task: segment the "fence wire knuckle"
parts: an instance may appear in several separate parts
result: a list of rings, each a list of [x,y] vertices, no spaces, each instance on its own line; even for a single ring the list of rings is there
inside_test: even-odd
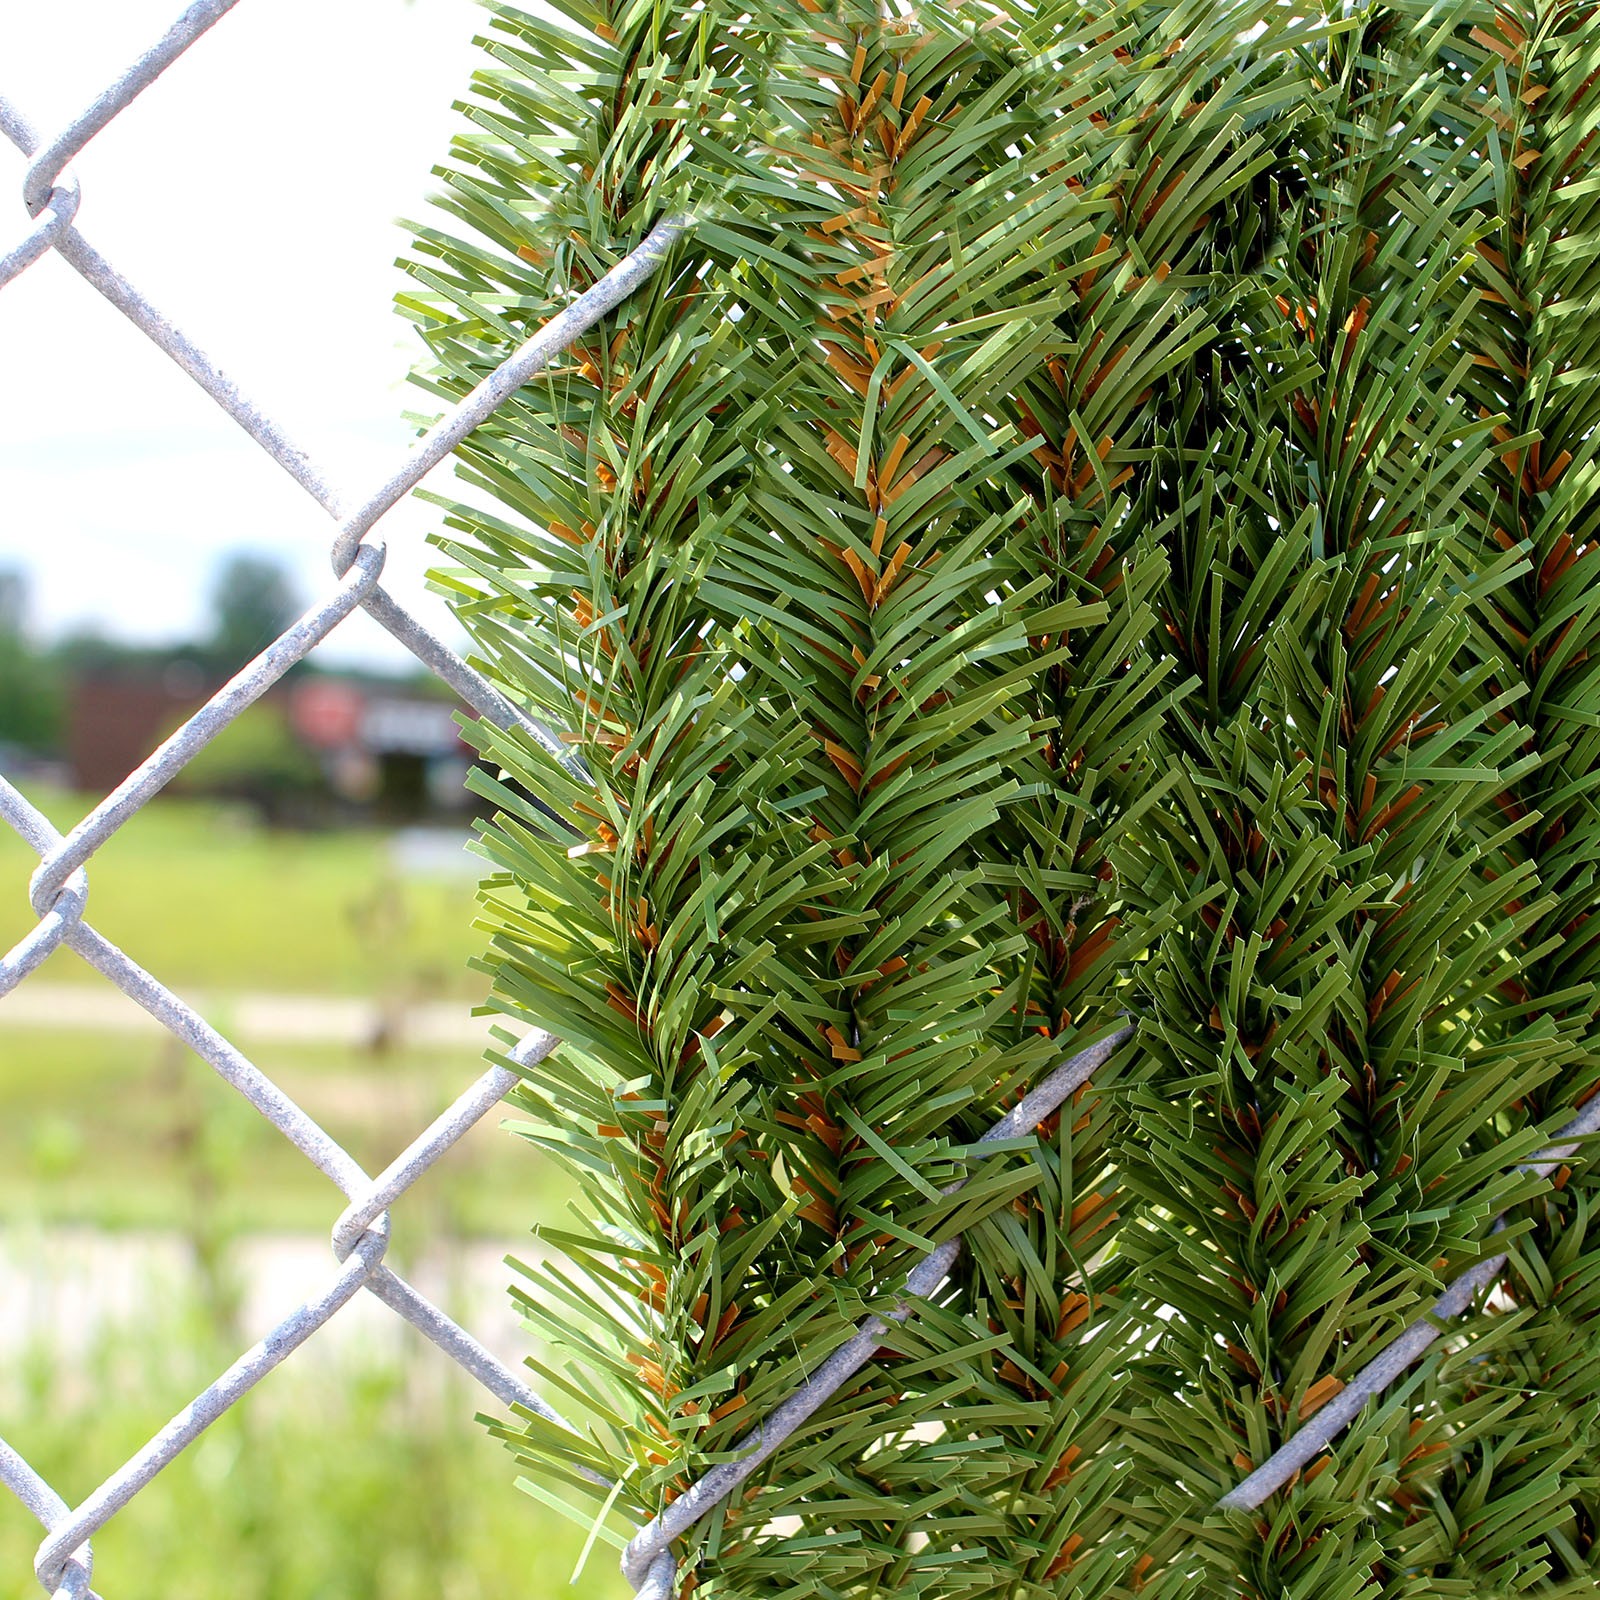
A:
[[[509,1050],[374,1177],[195,1009],[87,922],[89,864],[96,853],[211,741],[357,610],[364,610],[481,716],[524,733],[581,774],[581,761],[553,730],[510,701],[384,590],[381,519],[525,383],[647,280],[691,227],[687,218],[667,215],[606,275],[562,309],[435,422],[374,488],[347,502],[315,459],[84,237],[73,158],[239,2],[199,0],[94,100],[51,136],[42,135],[14,102],[0,94],[0,131],[27,159],[20,193],[26,223],[0,258],[0,289],[52,251],[134,324],[308,493],[336,525],[329,551],[335,586],[217,692],[65,835],[1,777],[0,817],[40,858],[28,889],[36,926],[0,958],[0,998],[61,947],[70,948],[207,1064],[328,1178],[346,1202],[330,1227],[334,1270],[320,1294],[295,1307],[74,1508],[1,1438],[0,1481],[46,1530],[34,1560],[37,1578],[59,1600],[95,1600],[91,1538],[210,1426],[364,1291],[405,1320],[506,1406],[570,1427],[531,1387],[387,1264],[391,1207],[560,1040],[536,1031]],[[721,1460],[636,1533],[624,1552],[622,1570],[641,1597],[668,1600],[676,1588],[672,1543],[733,1492],[875,1355],[890,1324],[907,1320],[946,1281],[961,1248],[959,1234],[933,1248],[882,1312],[867,1318]],[[1465,1271],[1335,1399],[1218,1504],[1248,1511],[1282,1486],[1439,1337],[1444,1321],[1466,1309],[1507,1263],[1500,1253]],[[985,1135],[981,1145],[1025,1137],[1135,1037],[1127,1022],[1059,1066]],[[1523,1170],[1545,1174],[1600,1126],[1598,1096]],[[610,1486],[604,1475],[580,1466],[585,1478]]]

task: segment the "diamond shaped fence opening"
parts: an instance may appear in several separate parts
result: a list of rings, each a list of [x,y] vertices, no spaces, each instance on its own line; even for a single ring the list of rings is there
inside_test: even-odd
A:
[[[324,509],[336,525],[331,547],[333,576],[322,598],[221,689],[65,835],[1,777],[0,816],[40,857],[29,888],[36,924],[0,961],[0,999],[23,982],[59,947],[68,946],[214,1069],[342,1192],[348,1202],[331,1224],[333,1265],[322,1293],[295,1307],[78,1505],[71,1506],[0,1437],[0,1481],[44,1526],[34,1571],[46,1591],[62,1600],[94,1596],[92,1536],[213,1423],[361,1293],[370,1293],[421,1332],[505,1405],[562,1421],[525,1383],[386,1264],[391,1205],[510,1090],[518,1074],[559,1045],[554,1036],[537,1032],[519,1042],[377,1174],[371,1174],[198,1012],[85,919],[94,854],[209,742],[356,611],[364,609],[480,715],[524,730],[561,755],[560,736],[513,705],[393,599],[383,586],[382,519],[496,407],[650,276],[689,223],[664,217],[636,250],[547,324],[425,434],[384,479],[353,504],[340,499],[323,469],[91,243],[78,226],[81,193],[68,163],[239,1],[201,0],[79,114],[52,134],[37,130],[16,103],[0,94],[0,131],[29,161],[22,180],[23,220],[0,232],[0,290],[52,250],[164,352]],[[874,1355],[887,1322],[873,1316],[717,1466],[633,1538],[622,1568],[639,1593],[665,1600],[677,1583],[670,1543],[737,1487]],[[1418,1359],[1506,1263],[1500,1254],[1468,1271],[1284,1446],[1228,1494],[1223,1507],[1253,1509],[1319,1454],[1366,1402]],[[1016,1139],[1046,1117],[1134,1035],[1127,1024],[1057,1068],[988,1133],[989,1140]],[[961,1245],[955,1237],[931,1253],[907,1280],[904,1296],[887,1318],[904,1320],[946,1277]],[[1600,1125],[1599,1096],[1526,1168],[1547,1175]]]
[[[506,1065],[492,1066],[380,1173],[368,1174],[323,1128],[166,984],[97,932],[85,916],[90,858],[209,742],[357,609],[364,608],[478,712],[505,724],[527,720],[388,595],[380,583],[386,553],[374,526],[463,437],[558,350],[623,297],[658,258],[644,255],[531,342],[441,423],[357,504],[343,505],[322,469],[76,228],[80,194],[69,161],[229,10],[237,0],[207,0],[186,10],[158,42],[62,129],[42,135],[13,100],[0,97],[0,130],[29,160],[22,182],[25,224],[0,244],[0,289],[53,250],[187,373],[335,519],[334,574],[323,597],[213,697],[64,836],[8,782],[0,778],[0,816],[41,858],[29,892],[38,919],[32,931],[0,959],[0,997],[26,980],[57,947],[70,947],[213,1068],[342,1191],[348,1203],[332,1226],[333,1269],[323,1292],[294,1308],[93,1492],[73,1508],[0,1438],[0,1479],[47,1529],[34,1565],[44,1589],[61,1596],[91,1595],[92,1535],[209,1426],[361,1292],[371,1293],[418,1329],[505,1404],[552,1415],[525,1383],[383,1262],[390,1236],[388,1207],[503,1098],[517,1074]],[[507,1060],[530,1065],[555,1046],[555,1038],[537,1033],[518,1043]]]

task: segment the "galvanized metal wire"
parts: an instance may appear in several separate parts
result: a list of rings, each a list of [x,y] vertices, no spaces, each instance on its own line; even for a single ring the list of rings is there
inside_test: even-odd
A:
[[[386,548],[374,532],[385,515],[505,400],[650,276],[690,225],[685,218],[665,217],[631,254],[535,334],[432,427],[378,484],[347,506],[322,468],[90,242],[78,225],[83,203],[70,161],[239,2],[200,0],[79,114],[48,136],[39,132],[13,100],[0,96],[0,132],[30,160],[20,185],[26,224],[0,258],[0,289],[52,250],[161,349],[327,512],[338,526],[329,551],[335,580],[323,598],[223,687],[64,836],[7,781],[0,777],[0,816],[40,857],[29,891],[36,926],[0,959],[0,998],[11,991],[62,945],[73,950],[198,1055],[329,1178],[347,1202],[331,1226],[333,1268],[321,1293],[292,1309],[77,1506],[70,1505],[0,1437],[0,1480],[46,1529],[33,1564],[39,1581],[58,1600],[94,1598],[92,1537],[205,1430],[361,1293],[371,1294],[410,1323],[503,1403],[567,1425],[529,1386],[386,1264],[392,1204],[511,1089],[518,1074],[559,1045],[549,1033],[533,1033],[479,1078],[379,1174],[372,1175],[193,1007],[85,921],[92,857],[211,740],[359,608],[369,613],[482,716],[525,731],[566,761],[571,753],[558,734],[513,704],[394,600],[381,584]],[[736,1456],[714,1467],[634,1536],[623,1556],[623,1571],[640,1595],[667,1600],[677,1585],[672,1543],[736,1489],[870,1359],[889,1323],[906,1320],[947,1278],[961,1246],[957,1236],[941,1243],[911,1274],[897,1300],[831,1353],[796,1391],[738,1443]],[[1258,1505],[1318,1455],[1370,1400],[1426,1352],[1450,1317],[1466,1309],[1507,1263],[1504,1253],[1484,1260],[1449,1285],[1434,1306],[1219,1504],[1241,1512]],[[1127,1024],[1061,1065],[984,1136],[990,1142],[1025,1136],[1134,1038]],[[1546,1173],[1600,1125],[1597,1097],[1528,1169]]]
[[[652,273],[683,228],[670,217],[584,296],[578,297],[435,425],[349,510],[320,466],[86,238],[77,226],[81,195],[70,160],[239,1],[201,0],[80,113],[48,137],[39,132],[14,100],[0,95],[0,131],[30,160],[21,186],[28,227],[0,259],[0,288],[52,249],[167,354],[327,511],[339,526],[330,551],[336,577],[327,594],[232,679],[64,836],[8,782],[0,777],[0,816],[41,858],[29,890],[36,926],[0,959],[0,997],[10,992],[62,945],[74,950],[206,1062],[329,1178],[347,1202],[332,1226],[334,1268],[322,1293],[295,1307],[78,1505],[71,1506],[0,1438],[0,1480],[45,1527],[34,1570],[47,1593],[76,1600],[92,1595],[92,1536],[205,1430],[362,1292],[370,1293],[412,1324],[505,1404],[561,1420],[524,1381],[384,1262],[390,1235],[389,1207],[511,1089],[519,1068],[534,1064],[559,1043],[549,1034],[531,1034],[486,1072],[379,1174],[370,1176],[346,1150],[193,1007],[85,920],[90,859],[212,739],[359,608],[366,609],[482,716],[526,730],[555,750],[564,749],[554,734],[522,713],[395,601],[381,586],[386,548],[373,532],[380,519],[492,411]]]

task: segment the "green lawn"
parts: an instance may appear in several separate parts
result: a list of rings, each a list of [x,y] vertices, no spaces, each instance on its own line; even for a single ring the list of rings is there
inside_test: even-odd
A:
[[[263,1042],[235,1032],[228,1017],[228,993],[334,994],[458,1002],[464,1015],[488,987],[466,964],[478,944],[471,878],[403,880],[391,869],[388,838],[375,830],[309,835],[265,830],[232,808],[184,799],[157,799],[90,862],[90,921],[181,995],[205,989],[207,1016],[372,1171],[384,1165],[485,1067],[475,1047],[388,1050]],[[106,1226],[183,1226],[200,1198],[216,1210],[221,1228],[325,1230],[341,1207],[333,1186],[207,1066],[163,1033],[94,1033],[64,1017],[60,1028],[8,1025],[0,998],[0,1215]],[[473,1234],[515,1235],[558,1208],[563,1190],[545,1159],[499,1129],[502,1113],[493,1113],[403,1204],[410,1216]],[[29,928],[25,886],[35,858],[8,829],[0,829],[0,945],[8,945]],[[62,949],[28,983],[107,983],[74,954]],[[29,796],[63,829],[88,808],[83,797],[34,790]]]
[[[409,994],[478,997],[486,984],[466,967],[481,941],[472,928],[475,889],[470,878],[402,880],[390,866],[386,836],[372,829],[305,834],[265,829],[238,807],[161,796],[126,824],[89,862],[89,921],[170,986],[259,991],[358,993],[397,987]],[[0,948],[7,948],[33,925],[25,888],[38,859],[9,828],[0,827]],[[64,832],[94,803],[85,797],[31,787],[27,795]],[[59,950],[40,973],[53,981],[103,981],[73,953]]]
[[[10,1220],[89,1223],[107,1227],[187,1227],[198,1206],[212,1213],[207,1225],[229,1232],[245,1229],[325,1232],[344,1204],[332,1184],[209,1067],[166,1036],[22,1029],[0,1034],[0,1212]],[[252,1058],[371,1172],[385,1165],[484,1069],[474,1051],[389,1053],[279,1045],[252,1051]],[[396,1206],[396,1229],[515,1237],[559,1213],[566,1180],[541,1156],[502,1128],[509,1110],[493,1111]]]
[[[472,1416],[503,1409],[418,1338],[394,1355],[347,1359],[301,1352],[201,1437],[94,1537],[96,1589],[119,1600],[535,1600],[621,1600],[628,1592],[611,1543],[595,1543],[577,1587],[567,1587],[585,1545],[585,1531],[515,1488],[516,1466]],[[154,1323],[110,1330],[83,1361],[41,1348],[0,1374],[0,1410],[8,1440],[74,1503],[129,1456],[238,1353],[239,1343],[187,1307],[171,1309]],[[12,1496],[0,1491],[0,1570],[6,1595],[40,1594],[30,1567],[43,1530]]]
[[[490,1600],[516,1595],[625,1596],[612,1547],[598,1543],[577,1588],[568,1587],[586,1532],[514,1488],[517,1467],[472,1418],[504,1410],[418,1337],[402,1343],[400,1365],[387,1353],[334,1373],[312,1349],[298,1355],[188,1451],[95,1539],[100,1591],[130,1600]],[[178,1230],[200,1255],[227,1259],[230,1240],[251,1229],[326,1234],[344,1204],[337,1190],[208,1067],[163,1036],[18,1029],[0,1037],[0,1216],[10,1228],[65,1223]],[[219,1334],[202,1311],[183,1306],[158,1325],[111,1326],[87,1364],[47,1343],[23,1359],[0,1362],[0,1430],[74,1500],[85,1494],[232,1360],[259,1328]],[[251,1055],[366,1166],[377,1171],[471,1080],[479,1066],[473,1051],[388,1053],[264,1045]],[[547,1160],[505,1131],[495,1111],[394,1206],[391,1258],[399,1267],[466,1234],[513,1240],[560,1214],[569,1185]],[[22,1595],[40,1529],[13,1498],[0,1492],[0,1554],[1,1592]]]
[[[515,1466],[470,1417],[501,1409],[416,1339],[399,1367],[384,1355],[335,1374],[309,1354],[293,1361],[207,1434],[96,1538],[99,1587],[126,1600],[493,1600],[510,1595],[565,1594],[584,1600],[625,1594],[610,1545],[599,1542],[576,1589],[566,1588],[586,1533],[514,1488]],[[230,994],[364,995],[409,1001],[447,999],[467,1010],[487,986],[466,964],[478,944],[471,879],[401,881],[380,832],[301,835],[265,831],[229,807],[162,799],[137,816],[90,864],[90,921],[181,995],[205,990],[207,1016],[372,1172],[381,1168],[484,1069],[478,1049],[287,1044],[248,1036],[229,1017]],[[204,1063],[159,1030],[92,1031],[65,1008],[61,1027],[9,1024],[0,998],[0,1218],[7,1224],[176,1229],[204,1256],[247,1230],[326,1233],[344,1205],[335,1187]],[[238,1353],[240,1338],[176,1308],[167,1326],[112,1328],[84,1370],[50,1343],[0,1367],[0,1430],[73,1499],[86,1493]],[[506,1132],[494,1111],[393,1207],[394,1260],[461,1235],[514,1240],[561,1213],[570,1185],[544,1157]],[[32,853],[0,826],[0,949],[32,926],[25,895]],[[0,1571],[21,1588],[40,1529],[11,1497],[0,1493]],[[106,983],[74,955],[60,951],[30,983]],[[89,800],[35,790],[29,795],[63,829],[83,815]]]

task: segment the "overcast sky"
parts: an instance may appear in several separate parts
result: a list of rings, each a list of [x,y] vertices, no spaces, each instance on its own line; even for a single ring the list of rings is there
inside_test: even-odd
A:
[[[393,261],[405,243],[396,218],[420,216],[459,115],[451,111],[479,58],[470,41],[486,19],[470,0],[244,0],[77,157],[83,234],[199,344],[355,498],[413,438],[401,413],[429,401],[404,378],[421,345],[391,303],[403,280]],[[279,556],[307,600],[330,584],[328,516],[161,353],[62,262],[49,255],[0,292],[0,566],[28,574],[35,627],[46,636],[84,622],[131,641],[185,638],[204,632],[204,596],[221,555],[242,547]],[[169,26],[183,0],[4,0],[0,5],[0,90],[47,131],[73,115]],[[460,639],[442,604],[422,587],[438,513],[409,501],[381,524],[390,549],[385,583],[449,639]],[[359,613],[336,632],[317,659],[399,665],[409,658]],[[19,196],[24,159],[0,138],[0,248],[8,248],[28,225]],[[448,465],[429,484],[448,487]]]

